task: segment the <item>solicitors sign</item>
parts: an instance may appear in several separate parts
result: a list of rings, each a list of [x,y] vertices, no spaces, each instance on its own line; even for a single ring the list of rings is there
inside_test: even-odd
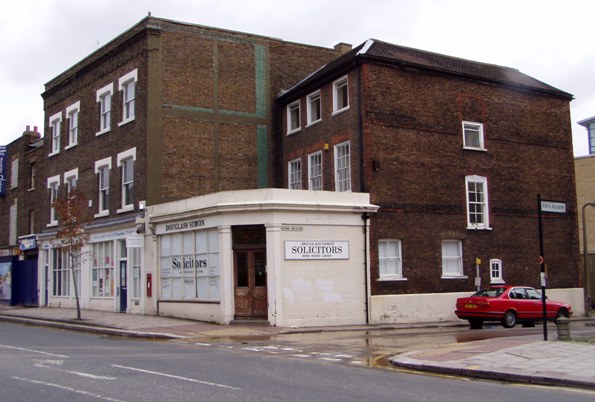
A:
[[[0,146],[0,196],[5,196],[6,190],[6,184],[7,164],[7,160],[8,158],[6,146]]]
[[[333,260],[338,259],[349,259],[349,241],[285,241],[285,260],[311,260],[329,259]]]

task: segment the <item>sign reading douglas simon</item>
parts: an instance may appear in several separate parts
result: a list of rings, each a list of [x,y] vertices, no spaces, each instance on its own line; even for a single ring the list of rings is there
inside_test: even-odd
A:
[[[288,260],[324,259],[349,259],[349,241],[285,241],[285,259]]]

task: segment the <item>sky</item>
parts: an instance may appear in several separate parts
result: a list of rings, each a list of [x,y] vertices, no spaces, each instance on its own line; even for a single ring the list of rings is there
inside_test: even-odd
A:
[[[570,103],[574,151],[575,156],[588,155],[587,130],[576,122],[595,116],[595,49],[594,31],[595,1],[589,0],[354,0],[302,0],[298,2],[278,0],[20,0],[0,2],[0,116],[3,123],[0,130],[0,146],[18,139],[27,126],[38,126],[41,133],[44,129],[43,102],[41,96],[46,83],[143,19],[149,12],[156,17],[272,37],[294,42],[329,47],[343,41],[356,46],[371,38],[391,43],[477,61],[515,68],[539,80],[573,95],[575,99]]]

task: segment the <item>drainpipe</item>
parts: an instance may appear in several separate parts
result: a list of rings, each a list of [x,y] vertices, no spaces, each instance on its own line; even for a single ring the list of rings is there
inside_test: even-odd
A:
[[[369,304],[368,299],[369,301],[368,284],[368,221],[370,217],[369,213],[366,212],[361,215],[361,217],[364,223],[363,225],[364,243],[364,268],[365,290],[365,307],[366,325],[370,323],[369,316]]]

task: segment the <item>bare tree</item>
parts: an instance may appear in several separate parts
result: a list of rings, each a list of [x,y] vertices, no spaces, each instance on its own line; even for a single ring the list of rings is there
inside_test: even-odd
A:
[[[85,230],[85,226],[88,221],[84,209],[87,203],[87,199],[82,192],[75,188],[72,188],[64,199],[57,199],[52,205],[55,209],[58,217],[61,222],[61,227],[56,235],[61,249],[66,255],[69,267],[72,274],[76,302],[77,314],[77,320],[82,320],[79,299],[79,294],[77,272],[80,273],[86,252],[85,247],[88,242],[88,236]]]

